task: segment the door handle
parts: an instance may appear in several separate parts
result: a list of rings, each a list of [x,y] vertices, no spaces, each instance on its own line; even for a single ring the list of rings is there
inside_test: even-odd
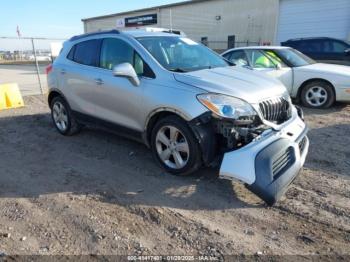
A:
[[[61,74],[64,74],[62,75],[66,74],[66,70],[65,69],[61,69]]]
[[[103,85],[104,83],[102,79],[100,78],[96,78],[95,81],[96,84],[99,85]]]

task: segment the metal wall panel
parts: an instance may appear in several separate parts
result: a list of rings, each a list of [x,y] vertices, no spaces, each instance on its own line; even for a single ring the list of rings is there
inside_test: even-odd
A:
[[[228,36],[233,35],[236,37],[236,41],[264,42],[268,42],[272,43],[274,39],[279,5],[279,0],[213,0],[211,1],[195,2],[188,4],[178,5],[171,7],[150,9],[145,12],[132,12],[118,16],[100,18],[85,21],[85,30],[88,32],[115,28],[117,19],[154,13],[158,13],[158,24],[151,26],[170,28],[172,23],[172,29],[179,29],[183,31],[191,38],[199,42],[202,37],[208,37],[208,42],[226,42],[227,46]]]
[[[283,41],[293,38],[306,37],[332,37],[342,39],[348,39],[350,32],[350,0],[281,0],[280,7],[276,40],[278,44]]]

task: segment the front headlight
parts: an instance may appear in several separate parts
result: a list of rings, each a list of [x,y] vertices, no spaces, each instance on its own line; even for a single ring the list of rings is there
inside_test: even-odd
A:
[[[207,93],[209,94],[201,94],[197,96],[197,99],[206,107],[211,111],[217,115],[222,117],[235,119],[239,119],[242,117],[251,117],[257,115],[255,111],[251,105],[244,101],[240,99],[234,97],[218,94]]]

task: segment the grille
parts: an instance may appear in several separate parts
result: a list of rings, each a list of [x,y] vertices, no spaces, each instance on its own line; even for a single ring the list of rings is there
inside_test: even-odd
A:
[[[290,147],[280,156],[273,162],[272,167],[273,177],[278,176],[283,173],[283,171],[290,167],[293,163],[295,158],[294,155],[293,148]]]
[[[280,96],[279,98],[270,99],[259,103],[260,110],[265,120],[276,123],[276,124],[280,124],[288,120],[291,116],[291,106],[289,102]]]

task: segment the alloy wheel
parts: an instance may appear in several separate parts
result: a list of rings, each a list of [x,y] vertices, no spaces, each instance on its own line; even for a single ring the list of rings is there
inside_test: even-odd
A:
[[[68,124],[68,117],[67,112],[64,106],[61,102],[57,101],[53,106],[52,109],[52,113],[55,124],[57,127],[61,132],[65,132],[67,130]]]
[[[315,107],[319,107],[326,103],[328,98],[328,94],[324,87],[319,86],[315,86],[313,87],[312,87],[306,92],[305,97],[307,102],[311,105]]]
[[[180,130],[173,126],[163,126],[158,132],[156,136],[156,149],[159,157],[162,162],[169,167],[173,169],[180,169],[184,167],[187,163],[189,159],[190,154],[189,153],[189,146],[188,142],[183,134]]]

